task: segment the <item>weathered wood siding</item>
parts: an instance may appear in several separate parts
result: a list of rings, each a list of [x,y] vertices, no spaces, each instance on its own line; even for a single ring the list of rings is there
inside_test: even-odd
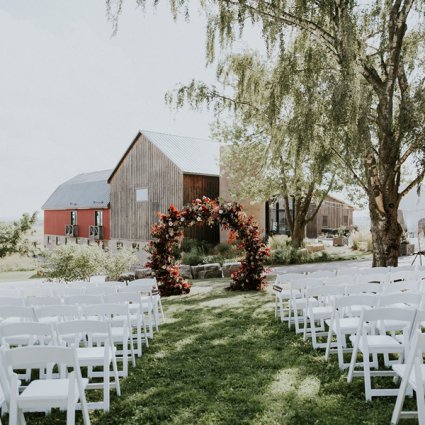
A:
[[[219,198],[219,177],[210,176],[192,175],[184,174],[183,179],[183,204],[186,205],[196,198],[202,198],[202,196],[206,196],[212,199]],[[215,244],[219,243],[219,226],[217,225],[212,227],[202,224],[203,225],[190,228],[185,230],[185,237],[203,240]]]
[[[336,229],[341,226],[345,226],[348,228],[353,225],[353,208],[336,200],[331,199],[324,201],[315,218],[307,226],[307,238],[315,238],[320,235],[323,229]]]
[[[166,212],[170,204],[174,204],[178,208],[183,207],[183,172],[155,146],[142,135],[140,135],[110,181],[111,195],[111,239],[124,239],[145,241],[150,240],[151,226],[158,221],[158,212]],[[148,201],[136,202],[136,189],[143,189],[148,188]]]

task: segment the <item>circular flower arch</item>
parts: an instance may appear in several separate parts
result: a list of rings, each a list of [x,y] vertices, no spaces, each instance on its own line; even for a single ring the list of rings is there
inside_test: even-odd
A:
[[[232,274],[231,290],[255,290],[260,289],[264,286],[265,272],[263,262],[269,251],[262,238],[253,217],[246,215],[239,203],[220,203],[207,197],[201,199],[197,199],[181,210],[172,205],[168,208],[168,214],[159,214],[160,221],[152,227],[152,239],[148,250],[151,256],[146,266],[151,268],[158,282],[161,295],[176,295],[190,292],[190,285],[179,273],[179,266],[175,261],[174,253],[181,243],[184,229],[191,226],[206,224],[211,226],[216,223],[220,224],[222,228],[230,230],[230,240],[237,240],[239,249],[245,249],[246,253],[245,257],[241,264],[240,270]]]

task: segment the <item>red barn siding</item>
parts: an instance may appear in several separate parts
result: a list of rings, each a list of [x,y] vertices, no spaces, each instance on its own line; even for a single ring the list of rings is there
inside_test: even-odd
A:
[[[68,210],[44,210],[44,235],[58,235],[65,236],[65,226],[70,223],[70,213],[72,209]],[[77,223],[79,232],[78,236],[84,238],[88,238],[89,234],[89,226],[95,224],[95,212],[100,209],[77,209]],[[109,241],[110,237],[110,209],[102,209],[103,213],[104,239]]]

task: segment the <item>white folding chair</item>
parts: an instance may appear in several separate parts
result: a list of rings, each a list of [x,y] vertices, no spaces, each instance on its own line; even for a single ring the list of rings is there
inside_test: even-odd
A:
[[[88,377],[102,377],[102,383],[89,383],[87,389],[103,388],[103,402],[88,402],[88,409],[102,409],[109,412],[110,402],[110,390],[111,384],[115,386],[117,395],[121,395],[117,364],[115,355],[116,349],[113,343],[109,322],[97,320],[75,320],[70,322],[57,323],[56,328],[59,341],[62,345],[75,346],[78,360],[80,367],[88,367]],[[114,381],[110,383],[110,369],[112,365]],[[103,367],[102,371],[93,372],[92,367]],[[96,340],[97,346],[93,346],[94,335]],[[69,339],[72,334],[73,338]]]
[[[295,333],[302,333],[305,331],[300,327],[300,323],[304,323],[304,320],[307,303],[306,292],[307,288],[321,286],[325,285],[323,281],[319,279],[309,278],[304,279],[290,282],[290,308],[289,313],[293,315],[293,321],[295,325]],[[309,301],[312,306],[317,304],[317,300],[313,298]],[[288,327],[291,328],[292,319],[289,315]]]
[[[21,392],[19,379],[16,373],[1,373],[2,387],[7,387],[6,396],[9,412],[9,425],[25,424],[24,411],[31,411],[45,412],[52,408],[57,408],[67,411],[67,425],[75,425],[75,411],[80,400],[85,425],[89,425],[90,421],[85,394],[85,389],[89,380],[81,378],[81,373],[75,349],[71,348],[44,346],[31,346],[2,351],[3,366],[6,370],[33,369],[43,369],[55,364],[61,365],[62,375],[60,379],[38,379],[31,381],[27,387]],[[74,370],[65,377],[65,367],[69,367]]]
[[[130,321],[131,327],[136,330],[136,335],[132,338],[136,340],[136,353],[139,358],[142,354],[142,342],[144,341],[147,347],[149,344],[147,331],[145,322],[144,318],[144,314],[141,295],[137,293],[128,293],[123,292],[110,295],[105,295],[104,299],[106,303],[125,303],[129,305]],[[152,309],[148,309],[149,312]]]
[[[391,283],[392,282],[408,280],[418,280],[418,275],[416,271],[412,270],[399,270],[396,269],[392,270],[389,277],[389,282]]]
[[[324,321],[331,318],[334,309],[332,303],[336,297],[340,297],[344,294],[345,290],[344,286],[339,285],[337,286],[314,286],[306,288],[306,310],[304,314],[304,324],[303,333],[304,341],[306,341],[307,335],[311,336],[313,348],[325,348],[327,343],[318,343],[317,338],[329,334],[325,330]],[[316,322],[320,323],[319,328],[316,328]],[[311,327],[308,330],[308,321]]]
[[[357,331],[359,324],[359,315],[363,308],[372,308],[377,306],[378,302],[378,296],[374,294],[363,294],[359,295],[353,295],[333,299],[333,310],[331,318],[325,321],[329,328],[326,347],[325,360],[328,361],[332,346],[332,339],[334,335],[336,339],[336,349],[338,357],[339,368],[342,370],[349,367],[349,363],[344,362],[344,353],[351,353],[352,349],[347,347],[346,337],[353,334]]]
[[[420,425],[425,425],[425,395],[424,391],[425,379],[425,366],[423,363],[423,355],[425,352],[425,335],[418,330],[413,333],[413,339],[410,351],[405,364],[401,364],[393,365],[394,372],[401,378],[401,382],[391,420],[391,424],[398,424],[400,418],[417,418]],[[409,387],[415,391],[416,394],[417,412],[407,411],[402,411],[405,397],[409,390]]]
[[[291,316],[290,309],[291,307],[289,301],[291,297],[291,291],[289,287],[290,282],[294,280],[305,279],[307,275],[295,273],[288,273],[286,274],[277,274],[275,282],[273,287],[273,291],[275,296],[275,317],[277,317],[277,313],[279,308],[279,314],[281,322],[287,321],[289,322]],[[294,297],[301,297],[300,291],[294,291]]]
[[[390,371],[376,370],[372,372],[371,367],[378,369],[378,354],[398,354],[399,358],[398,362],[401,362],[405,353],[405,345],[395,338],[386,334],[377,334],[377,323],[387,320],[396,320],[405,322],[404,335],[404,340],[406,341],[413,325],[416,313],[416,309],[388,308],[376,308],[362,311],[359,324],[356,335],[349,336],[353,346],[353,351],[350,364],[347,382],[351,382],[354,375],[360,375],[354,371],[356,364],[359,350],[363,356],[363,372],[360,373],[364,377],[365,393],[365,398],[370,401],[375,396],[393,396],[397,395],[397,390],[389,388],[372,388],[371,376],[394,376],[394,372]],[[370,363],[370,354],[374,358]]]
[[[401,281],[391,282],[384,285],[384,293],[398,293],[407,291],[420,292],[421,288],[420,286],[420,282],[417,280],[405,280]]]
[[[105,275],[95,275],[90,277],[89,281],[91,284],[94,283],[105,283],[106,281],[107,276]]]
[[[162,304],[160,293],[157,281],[155,277],[153,278],[149,278],[137,279],[128,283],[128,286],[133,287],[138,286],[143,294],[147,294],[147,291],[149,291],[148,294],[152,296],[154,302],[154,306],[156,310],[156,315],[158,316],[158,310],[161,312],[162,320],[165,321],[165,317]],[[154,320],[157,320],[159,325],[159,317]]]
[[[133,340],[131,333],[131,329],[129,307],[127,304],[114,304],[104,304],[82,305],[82,314],[85,318],[90,319],[96,318],[99,320],[108,321],[111,327],[111,334],[113,343],[117,345],[121,345],[122,349],[116,352],[116,358],[123,363],[123,367],[118,375],[126,377],[128,374],[128,359],[131,358],[133,367],[135,366],[135,356]],[[104,341],[101,335],[98,339],[96,335],[92,335],[93,341],[95,343]]]

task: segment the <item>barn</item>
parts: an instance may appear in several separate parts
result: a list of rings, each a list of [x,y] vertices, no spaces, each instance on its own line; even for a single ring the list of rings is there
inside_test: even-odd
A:
[[[213,198],[219,198],[219,143],[209,140],[178,136],[148,131],[139,131],[111,174],[108,180],[110,187],[111,219],[111,247],[129,246],[139,250],[150,238],[152,225],[158,221],[158,212],[166,212],[171,203],[179,208],[204,195]],[[202,227],[187,229],[186,237],[197,238],[214,243],[219,243],[219,228]]]
[[[107,180],[113,170],[105,170],[80,174],[63,183],[55,190],[42,207],[44,211],[44,245],[49,248],[71,242],[80,244],[97,243],[106,246],[110,236],[110,192]]]

